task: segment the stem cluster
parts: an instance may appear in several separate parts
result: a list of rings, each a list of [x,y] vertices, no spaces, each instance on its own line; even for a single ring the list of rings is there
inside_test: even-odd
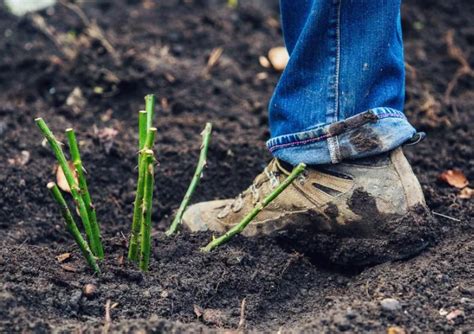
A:
[[[139,111],[139,143],[138,174],[137,189],[134,204],[134,208],[128,254],[128,258],[132,261],[138,264],[141,270],[147,271],[149,266],[151,247],[151,223],[152,205],[154,182],[154,157],[153,148],[156,135],[157,129],[152,126],[154,115],[155,98],[153,94],[145,96],[146,106],[145,111]]]
[[[46,124],[42,118],[37,118],[35,121],[40,130],[49,143],[64,174],[68,184],[88,240],[88,243],[83,239],[67,205],[58,187],[54,182],[48,183],[48,188],[51,192],[53,197],[60,207],[68,229],[73,236],[89,264],[95,272],[99,272],[95,257],[102,259],[104,254],[100,236],[100,229],[97,220],[94,206],[89,193],[76,138],[73,129],[67,129],[66,132],[68,138],[70,154],[76,174],[79,177],[77,182],[74,176],[73,171],[70,167],[59,142]]]

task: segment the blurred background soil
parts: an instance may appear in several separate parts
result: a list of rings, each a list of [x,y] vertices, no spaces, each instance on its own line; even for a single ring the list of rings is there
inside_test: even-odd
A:
[[[436,242],[416,257],[359,268],[336,265],[327,254],[306,254],[273,238],[260,238],[257,242],[239,237],[212,254],[204,255],[197,250],[212,237],[208,234],[191,235],[184,233],[172,240],[162,236],[191,179],[199,151],[200,132],[207,120],[215,124],[207,169],[193,202],[236,196],[271,159],[264,144],[269,135],[266,105],[280,74],[258,62],[272,47],[282,45],[277,1],[240,1],[239,8],[228,8],[226,1],[208,0],[120,1],[62,4],[18,18],[0,6],[0,205],[0,328],[2,332],[101,331],[105,328],[115,332],[152,331],[196,332],[221,330],[337,332],[467,332],[474,330],[474,276],[473,199],[462,199],[461,190],[438,180],[441,172],[458,168],[470,181],[474,180],[474,92],[473,87],[474,3],[468,0],[442,1],[405,1],[402,8],[407,71],[406,112],[411,122],[429,137],[405,151],[422,185],[428,205],[437,218],[424,221],[433,226]],[[61,140],[66,127],[76,128],[93,197],[96,203],[108,254],[102,277],[94,277],[84,265],[44,185],[54,178],[54,159],[32,120],[41,115]],[[149,93],[157,94],[158,160],[154,222],[154,255],[149,274],[144,275],[122,261],[131,220],[136,176],[137,111],[144,108],[144,96]],[[97,290],[92,294],[83,292],[84,284],[93,284]],[[56,257],[71,251],[72,256],[61,264]],[[111,322],[105,322],[106,304],[109,299]],[[363,244],[371,248],[370,240]]]

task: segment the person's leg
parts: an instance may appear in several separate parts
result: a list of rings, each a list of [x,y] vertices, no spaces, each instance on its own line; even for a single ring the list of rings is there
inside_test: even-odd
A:
[[[272,137],[267,143],[275,158],[255,180],[252,185],[234,199],[206,202],[193,205],[184,213],[183,222],[191,231],[211,230],[223,233],[236,224],[257,204],[287,177],[293,165],[303,162],[309,165],[304,174],[263,210],[242,233],[248,236],[272,233],[279,230],[308,227],[308,231],[344,231],[359,236],[377,232],[375,225],[403,215],[417,205],[424,206],[424,197],[417,179],[399,146],[413,137],[416,133],[403,114],[404,68],[400,23],[400,1],[348,0],[281,0],[284,38],[290,55],[289,62],[276,88],[270,103],[270,125]]]
[[[282,27],[286,46],[290,55],[290,60],[275,90],[269,106],[271,137],[267,144],[274,156],[294,165],[300,162],[312,164],[337,163],[347,158],[360,158],[392,150],[413,137],[416,131],[408,122],[402,112],[404,99],[404,71],[403,48],[401,35],[400,0],[375,1],[371,0],[348,1],[338,0],[317,0],[305,1],[281,0]]]

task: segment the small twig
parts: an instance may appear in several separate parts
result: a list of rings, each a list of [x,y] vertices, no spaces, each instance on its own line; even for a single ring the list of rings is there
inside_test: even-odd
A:
[[[89,220],[86,206],[81,196],[79,187],[75,179],[64,154],[57,139],[48,127],[42,118],[36,118],[35,121],[40,130],[50,145],[55,155],[57,160],[63,171],[68,184],[70,188],[71,194],[78,208],[80,217],[85,230],[87,237],[92,249],[96,249],[94,245],[94,240],[92,229]]]
[[[447,88],[444,95],[444,103],[449,104],[452,93],[458,82],[461,77],[466,76],[470,76],[474,77],[474,71],[471,67],[467,58],[461,49],[455,44],[454,39],[454,30],[452,29],[446,33],[445,39],[447,46],[449,56],[460,63],[461,66],[458,68],[450,82],[448,83]]]
[[[87,34],[91,37],[99,40],[102,45],[112,57],[116,64],[120,64],[120,57],[118,53],[113,46],[107,39],[104,33],[100,27],[99,27],[95,21],[91,21],[84,12],[78,5],[62,0],[58,1],[64,6],[74,12],[80,19],[85,26]]]
[[[201,150],[197,166],[193,177],[185,195],[182,201],[175,217],[166,234],[168,236],[170,236],[176,232],[178,228],[181,223],[183,215],[196,188],[202,176],[203,170],[207,163],[207,154],[211,135],[212,129],[212,123],[207,123],[204,129],[201,134],[202,138]]]
[[[220,58],[223,52],[224,51],[222,47],[217,47],[212,50],[209,57],[205,68],[203,69],[202,74],[203,75],[207,76],[208,75],[210,70],[216,65]]]
[[[54,182],[47,183],[47,187],[50,191],[55,201],[56,201],[60,208],[62,215],[65,220],[67,228],[73,237],[80,249],[86,260],[91,267],[96,273],[100,273],[100,270],[97,264],[93,254],[87,243],[83,238],[80,232],[68,207],[67,204],[58,187]]]
[[[43,17],[37,14],[32,14],[30,17],[34,26],[40,31],[49,39],[53,42],[55,46],[58,50],[66,59],[70,60],[75,57],[75,52],[66,46],[62,37],[57,34],[54,28],[49,25]]]
[[[140,152],[139,161],[139,172],[137,186],[137,190],[134,203],[134,209],[132,223],[132,228],[129,246],[128,258],[133,261],[138,262],[139,260],[139,235],[141,226],[141,222],[143,202],[145,186],[145,181],[147,170],[147,164],[145,163],[149,155],[153,156],[153,151],[149,150],[153,145],[156,132],[156,128],[150,128],[144,147]]]
[[[147,150],[143,163],[146,167],[145,183],[142,209],[140,235],[141,240],[140,257],[140,261],[139,266],[142,271],[147,271],[149,264],[151,245],[151,226],[152,204],[154,183],[153,150]]]
[[[258,214],[260,212],[279,195],[287,188],[294,180],[297,177],[302,173],[306,166],[304,163],[300,163],[299,165],[295,167],[288,177],[261,202],[257,203],[253,210],[249,213],[236,225],[224,234],[208,243],[209,244],[200,250],[204,252],[209,252],[228,241],[237,234],[242,232],[245,228]]]
[[[104,325],[102,330],[102,334],[107,334],[109,331],[111,324],[111,316],[110,312],[111,308],[111,301],[109,300],[107,300],[105,306]]]
[[[433,214],[450,220],[458,222],[461,222],[461,220],[450,216],[446,215],[433,211],[432,212]]]
[[[80,193],[86,207],[87,212],[93,236],[94,242],[90,244],[94,253],[100,260],[104,257],[104,253],[100,235],[100,229],[97,221],[96,210],[92,202],[90,194],[88,190],[87,182],[85,177],[82,163],[79,151],[79,149],[74,130],[71,128],[66,129],[66,133],[68,140],[71,157],[71,159],[77,172]]]
[[[242,303],[241,301],[240,314],[240,318],[238,326],[237,331],[243,331],[245,327],[245,312],[246,302],[246,298],[243,298]]]

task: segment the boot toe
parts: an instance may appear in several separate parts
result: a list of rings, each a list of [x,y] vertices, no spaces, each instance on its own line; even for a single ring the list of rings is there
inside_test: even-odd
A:
[[[183,216],[182,221],[183,225],[187,227],[191,232],[203,232],[211,230],[211,231],[220,232],[225,231],[224,227],[219,223],[217,216],[221,209],[222,210],[229,201],[230,200],[219,200],[217,201],[205,202],[192,205],[187,208]]]

